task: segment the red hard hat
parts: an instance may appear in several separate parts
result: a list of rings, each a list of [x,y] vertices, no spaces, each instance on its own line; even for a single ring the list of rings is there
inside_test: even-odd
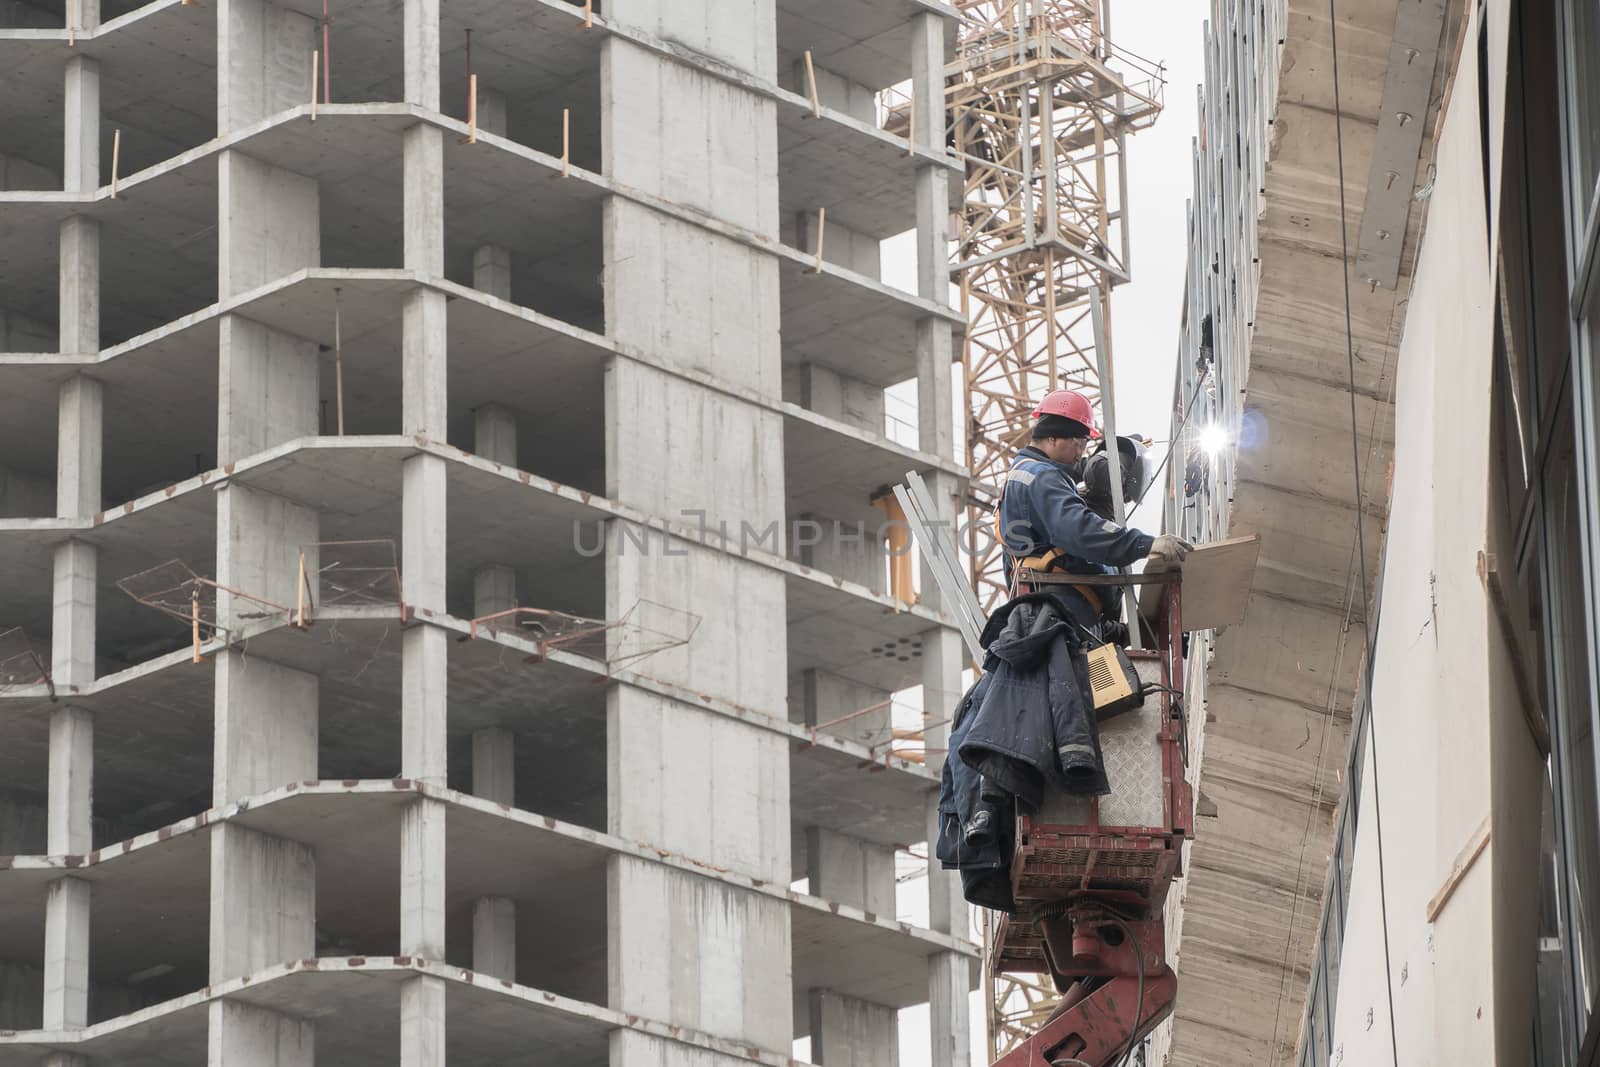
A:
[[[1063,389],[1053,391],[1046,396],[1033,411],[1032,415],[1035,419],[1047,414],[1062,416],[1079,423],[1088,428],[1091,438],[1099,438],[1101,434],[1097,428],[1093,408],[1087,397],[1075,391]]]

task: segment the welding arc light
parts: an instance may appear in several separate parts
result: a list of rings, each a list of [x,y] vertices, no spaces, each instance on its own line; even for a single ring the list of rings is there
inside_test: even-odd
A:
[[[1214,458],[1230,445],[1230,435],[1224,427],[1218,424],[1212,423],[1201,428],[1198,435],[1198,442],[1202,450]]]

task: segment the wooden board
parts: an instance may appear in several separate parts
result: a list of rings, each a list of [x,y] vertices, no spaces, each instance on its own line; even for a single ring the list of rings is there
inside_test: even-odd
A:
[[[1259,534],[1196,546],[1181,566],[1183,627],[1187,630],[1205,630],[1240,624],[1244,620],[1260,546]],[[1143,587],[1140,597],[1140,609],[1146,618],[1154,618],[1159,608],[1165,587],[1157,585]]]

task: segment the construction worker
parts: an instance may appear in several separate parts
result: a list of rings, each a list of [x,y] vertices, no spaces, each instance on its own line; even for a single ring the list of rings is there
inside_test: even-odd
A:
[[[1148,556],[1176,563],[1182,561],[1193,546],[1172,534],[1153,536],[1096,515],[1086,504],[1078,488],[1079,466],[1091,438],[1099,437],[1092,406],[1086,396],[1071,390],[1056,390],[1047,395],[1033,411],[1032,444],[1019,451],[1007,475],[996,512],[997,533],[1004,545],[1006,575],[1009,583],[1019,568],[1091,575],[1111,572]],[[1120,614],[1120,596],[1117,586],[1051,584],[1049,588],[1080,624],[1104,633],[1103,626],[1116,623]]]

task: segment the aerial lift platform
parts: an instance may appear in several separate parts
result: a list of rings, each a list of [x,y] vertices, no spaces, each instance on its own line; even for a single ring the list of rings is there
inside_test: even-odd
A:
[[[1155,647],[1125,652],[1142,684],[1143,704],[1116,714],[1100,723],[1101,745],[1113,792],[1105,797],[1083,798],[1051,794],[1037,815],[1019,815],[1011,875],[1017,911],[1001,921],[992,944],[990,965],[996,971],[1050,974],[1063,998],[1053,1014],[1028,1040],[998,1060],[995,1067],[1113,1067],[1174,1009],[1178,981],[1166,957],[1164,907],[1173,880],[1182,872],[1184,842],[1193,836],[1193,798],[1186,774],[1187,710],[1184,698],[1183,634],[1180,572],[1095,578],[1097,584],[1145,585],[1154,615],[1146,617]],[[1062,576],[1023,574],[1018,584],[1038,587]]]
[[[1016,911],[1002,920],[991,945],[989,965],[993,972],[1049,974],[1063,997],[1049,1019],[1028,1040],[998,1059],[993,1067],[1116,1067],[1174,1008],[1178,981],[1166,955],[1165,904],[1173,881],[1183,870],[1183,846],[1194,834],[1194,799],[1187,766],[1190,713],[1184,690],[1185,630],[1207,630],[1242,622],[1259,548],[1257,535],[1197,546],[1180,568],[1099,576],[1017,573],[1016,586],[1036,589],[1058,582],[1136,587],[1140,640],[1124,652],[1140,682],[1143,702],[1101,719],[1100,742],[1112,793],[1098,799],[1048,794],[1038,814],[1018,816],[1011,874]],[[983,613],[959,569],[959,558],[920,476],[910,471],[894,493],[964,638],[980,663]]]

